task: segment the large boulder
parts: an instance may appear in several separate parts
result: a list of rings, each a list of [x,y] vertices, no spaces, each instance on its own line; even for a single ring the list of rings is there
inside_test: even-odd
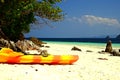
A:
[[[23,41],[19,40],[15,43],[17,47],[23,51],[30,50],[40,50],[40,51],[42,50],[38,47],[40,46],[35,45],[32,41],[28,40],[21,40]]]
[[[107,43],[106,47],[105,52],[111,53],[112,51],[112,41],[110,39]]]
[[[47,50],[41,50],[40,47],[33,43],[32,41],[28,40],[24,40],[20,41],[20,40],[15,43],[18,48],[23,51],[27,56],[27,54],[31,55],[29,54],[36,55],[42,55],[43,57],[47,57],[49,54],[48,55]]]

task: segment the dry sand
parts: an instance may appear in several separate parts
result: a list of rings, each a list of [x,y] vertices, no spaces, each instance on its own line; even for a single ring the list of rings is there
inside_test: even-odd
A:
[[[72,45],[56,44],[50,43],[45,45],[50,46],[50,48],[43,48],[41,49],[46,49],[51,54],[75,54],[79,55],[79,60],[72,65],[46,65],[48,64],[42,65],[37,64],[31,65],[26,65],[20,64],[22,65],[13,64],[15,65],[5,64],[0,64],[0,80],[119,80],[120,78],[120,57],[114,56],[110,56],[110,54],[100,54],[97,52],[105,49],[103,48],[101,48],[89,46],[83,46]],[[75,46],[81,49],[83,51],[71,51],[71,48],[74,46]],[[109,60],[101,60],[97,58],[105,58]],[[86,50],[90,50],[94,52],[86,52]]]

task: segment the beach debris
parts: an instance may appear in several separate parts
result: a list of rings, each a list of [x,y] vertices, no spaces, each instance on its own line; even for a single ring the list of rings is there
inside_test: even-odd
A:
[[[97,58],[100,60],[109,60],[106,58]]]
[[[111,53],[112,51],[112,41],[110,39],[107,43],[106,47],[105,52]]]
[[[50,48],[50,46],[45,46],[46,48]]]
[[[74,46],[71,50],[78,51],[82,51],[82,50]]]
[[[88,52],[92,52],[94,51],[88,50],[85,51]]]

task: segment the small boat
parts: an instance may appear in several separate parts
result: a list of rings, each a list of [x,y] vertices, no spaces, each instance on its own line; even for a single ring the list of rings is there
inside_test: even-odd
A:
[[[20,52],[16,52],[11,49],[7,48],[2,48],[0,51],[0,63],[16,64],[72,64],[78,60],[79,59],[78,55],[50,55],[46,57],[44,57],[40,55],[24,55],[24,54]]]

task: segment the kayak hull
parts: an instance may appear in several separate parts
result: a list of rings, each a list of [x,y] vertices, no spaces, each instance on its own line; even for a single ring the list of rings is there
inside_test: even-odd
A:
[[[24,55],[24,54],[19,52],[15,52],[12,50],[8,48],[2,48],[4,49],[0,50],[0,63],[4,63],[15,64],[72,64],[78,60],[79,59],[78,55],[50,55],[46,57],[44,57],[40,55]]]
[[[22,56],[18,56],[14,57],[10,56],[0,56],[0,62],[2,63],[17,64],[72,64],[77,61],[79,57],[77,56],[79,55],[49,55],[48,57],[44,57],[39,55],[24,55]]]

